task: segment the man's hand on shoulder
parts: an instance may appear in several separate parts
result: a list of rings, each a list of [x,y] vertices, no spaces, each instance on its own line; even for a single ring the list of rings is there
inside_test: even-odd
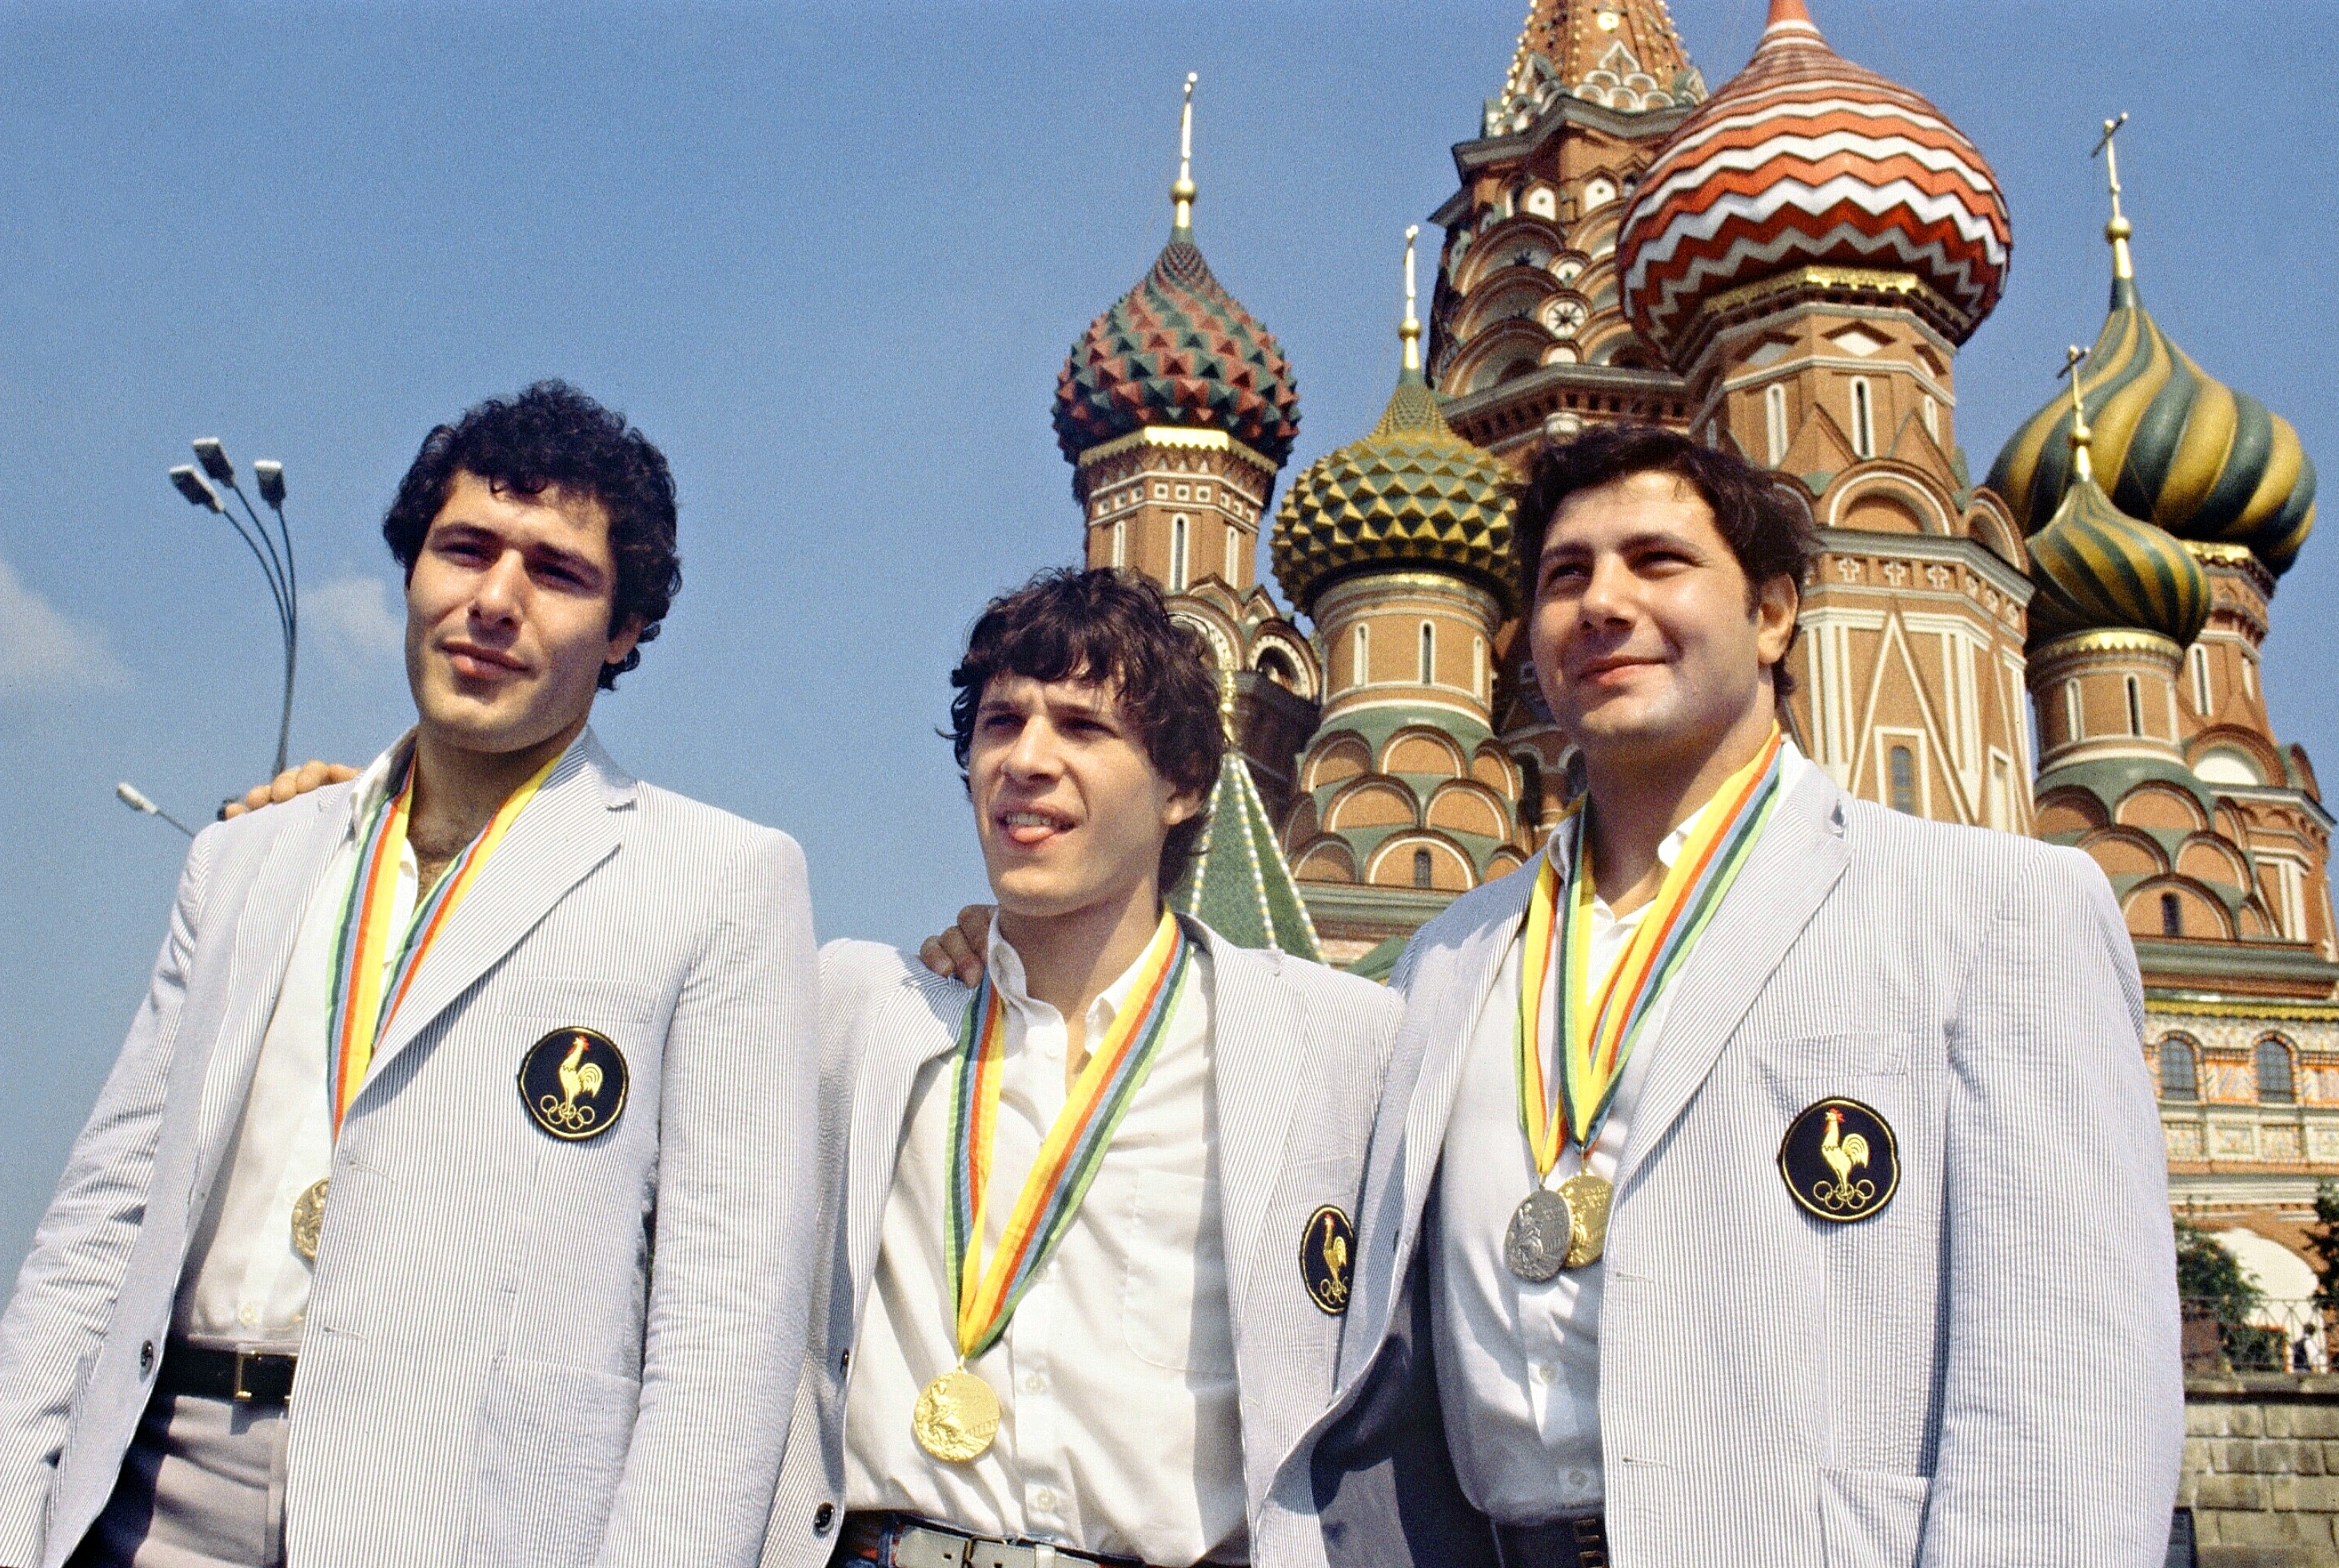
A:
[[[923,942],[918,954],[928,969],[937,975],[955,978],[971,988],[980,983],[984,965],[982,954],[987,943],[993,908],[986,904],[971,904],[962,909],[955,925]]]
[[[355,779],[360,770],[349,765],[311,760],[298,767],[286,769],[268,784],[252,788],[240,800],[223,805],[220,814],[222,820],[234,818],[273,804],[286,802],[331,784]]]

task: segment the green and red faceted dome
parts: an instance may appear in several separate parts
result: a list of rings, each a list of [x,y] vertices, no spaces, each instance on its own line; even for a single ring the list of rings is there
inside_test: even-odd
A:
[[[1994,173],[1973,143],[1922,95],[1838,56],[1811,21],[1801,0],[1773,0],[1764,34],[1751,63],[1680,123],[1643,177],[1619,233],[1618,258],[1623,308],[1637,331],[1672,354],[1683,345],[1702,302],[1729,291],[1811,265],[1911,273],[1953,309],[1952,337],[1961,342],[1995,305],[2003,291],[2011,246],[2010,220]]]
[[[1102,443],[1153,425],[1218,430],[1280,466],[1288,457],[1298,426],[1298,398],[1290,368],[1275,337],[1222,287],[1183,228],[1176,232],[1145,278],[1091,323],[1073,346],[1059,376],[1052,419],[1061,449],[1069,461]]]

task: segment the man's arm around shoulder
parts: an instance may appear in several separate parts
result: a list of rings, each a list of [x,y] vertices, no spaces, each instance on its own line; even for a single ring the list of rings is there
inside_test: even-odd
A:
[[[1963,984],[1948,1037],[1944,1217],[1949,1315],[1939,1445],[1920,1562],[2009,1561],[2156,1564],[2164,1554],[2184,1437],[2174,1254],[2162,1135],[2141,1052],[2142,994],[2129,937],[2101,873],[2076,851],[2032,850],[2011,870]]]
[[[74,1401],[104,1338],[147,1208],[177,1028],[222,829],[199,834],[183,869],[148,991],[39,1226],[0,1325],[0,1564],[29,1564],[40,1559],[47,1500]]]
[[[817,1206],[811,1173],[817,1095],[817,967],[804,856],[786,835],[757,828],[732,851],[719,875],[700,952],[682,986],[665,1043],[656,1200],[657,1230],[646,1323],[640,1412],[599,1560],[605,1564],[754,1563],[774,1493],[804,1348]]]

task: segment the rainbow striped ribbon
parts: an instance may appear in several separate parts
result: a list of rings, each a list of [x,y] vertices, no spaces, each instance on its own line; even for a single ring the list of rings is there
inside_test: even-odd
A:
[[[1587,1152],[1598,1137],[1639,1030],[1734,883],[1775,806],[1783,764],[1783,736],[1775,725],[1759,754],[1724,782],[1678,854],[1623,953],[1594,994],[1588,969],[1594,878],[1584,811],[1576,810],[1574,846],[1564,898],[1552,856],[1544,856],[1525,920],[1515,1051],[1522,1120],[1539,1177],[1548,1175],[1570,1135]],[[1541,1037],[1545,998],[1555,960],[1567,978],[1559,993],[1557,1106],[1545,1081]]]
[[[507,799],[488,825],[419,901],[392,961],[391,945],[398,877],[406,843],[415,770],[410,754],[400,784],[378,808],[362,841],[336,938],[329,1011],[330,1044],[329,1103],[335,1137],[349,1106],[364,1083],[374,1048],[409,990],[424,957],[515,821],[565,753],[556,754]]]
[[[960,1037],[952,1079],[948,1267],[962,1362],[978,1356],[997,1340],[1022,1296],[1068,1230],[1122,1119],[1149,1073],[1189,979],[1191,944],[1173,915],[1166,912],[1140,964],[1136,981],[1041,1146],[987,1269],[980,1267],[985,1208],[1005,1060],[1007,1008],[986,973],[969,1009]]]

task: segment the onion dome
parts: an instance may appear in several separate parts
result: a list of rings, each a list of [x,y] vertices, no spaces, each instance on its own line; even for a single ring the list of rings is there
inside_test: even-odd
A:
[[[2093,373],[2084,405],[2097,468],[2112,476],[2108,496],[2118,508],[2184,539],[2245,545],[2275,575],[2288,570],[2314,524],[2316,476],[2293,427],[2254,399],[2214,380],[2172,341],[2141,304],[2128,250],[2130,226],[2117,210],[2117,164],[2113,165],[2114,216],[2106,232],[2115,251],[2110,313],[2087,360]],[[2048,500],[2063,491],[2070,466],[2067,439],[2076,414],[2068,399],[2058,398],[2026,421],[2001,450],[1987,480],[2027,530],[2037,527]]]
[[[2196,639],[2211,608],[2211,589],[2206,573],[2183,544],[2163,530],[2124,514],[2095,480],[2089,459],[2090,430],[2083,421],[2070,429],[2067,438],[2068,483],[2051,520],[2029,537],[2030,574],[2037,589],[2028,610],[2029,642],[2033,647],[2077,631],[2138,628],[2167,637],[2182,648]]]
[[[1071,349],[1059,377],[1052,419],[1061,450],[1069,461],[1106,441],[1154,425],[1216,429],[1281,466],[1298,429],[1298,399],[1291,370],[1274,337],[1222,287],[1192,242],[1190,218],[1196,191],[1189,175],[1192,77],[1189,74],[1181,133],[1181,172],[1172,192],[1176,213],[1172,237],[1146,277],[1091,324]]]
[[[1424,567],[1468,576],[1492,589],[1507,610],[1517,605],[1513,517],[1515,482],[1500,460],[1452,430],[1419,367],[1420,324],[1415,314],[1412,242],[1417,229],[1407,230],[1407,307],[1400,331],[1405,355],[1398,385],[1372,433],[1315,461],[1293,482],[1279,510],[1270,544],[1277,579],[1302,611],[1310,611],[1320,590],[1337,579],[1364,568]]]
[[[1994,173],[1972,143],[1921,95],[1838,56],[1827,44],[1799,0],[1772,0],[1768,25],[1750,64],[1683,120],[1644,173],[1620,232],[1618,256],[1623,308],[1641,334],[1676,356],[1702,302],[1728,291],[1813,265],[1911,273],[1946,308],[1927,312],[1953,341],[1962,342],[1994,306],[2002,291],[2011,245],[2010,222]]]

